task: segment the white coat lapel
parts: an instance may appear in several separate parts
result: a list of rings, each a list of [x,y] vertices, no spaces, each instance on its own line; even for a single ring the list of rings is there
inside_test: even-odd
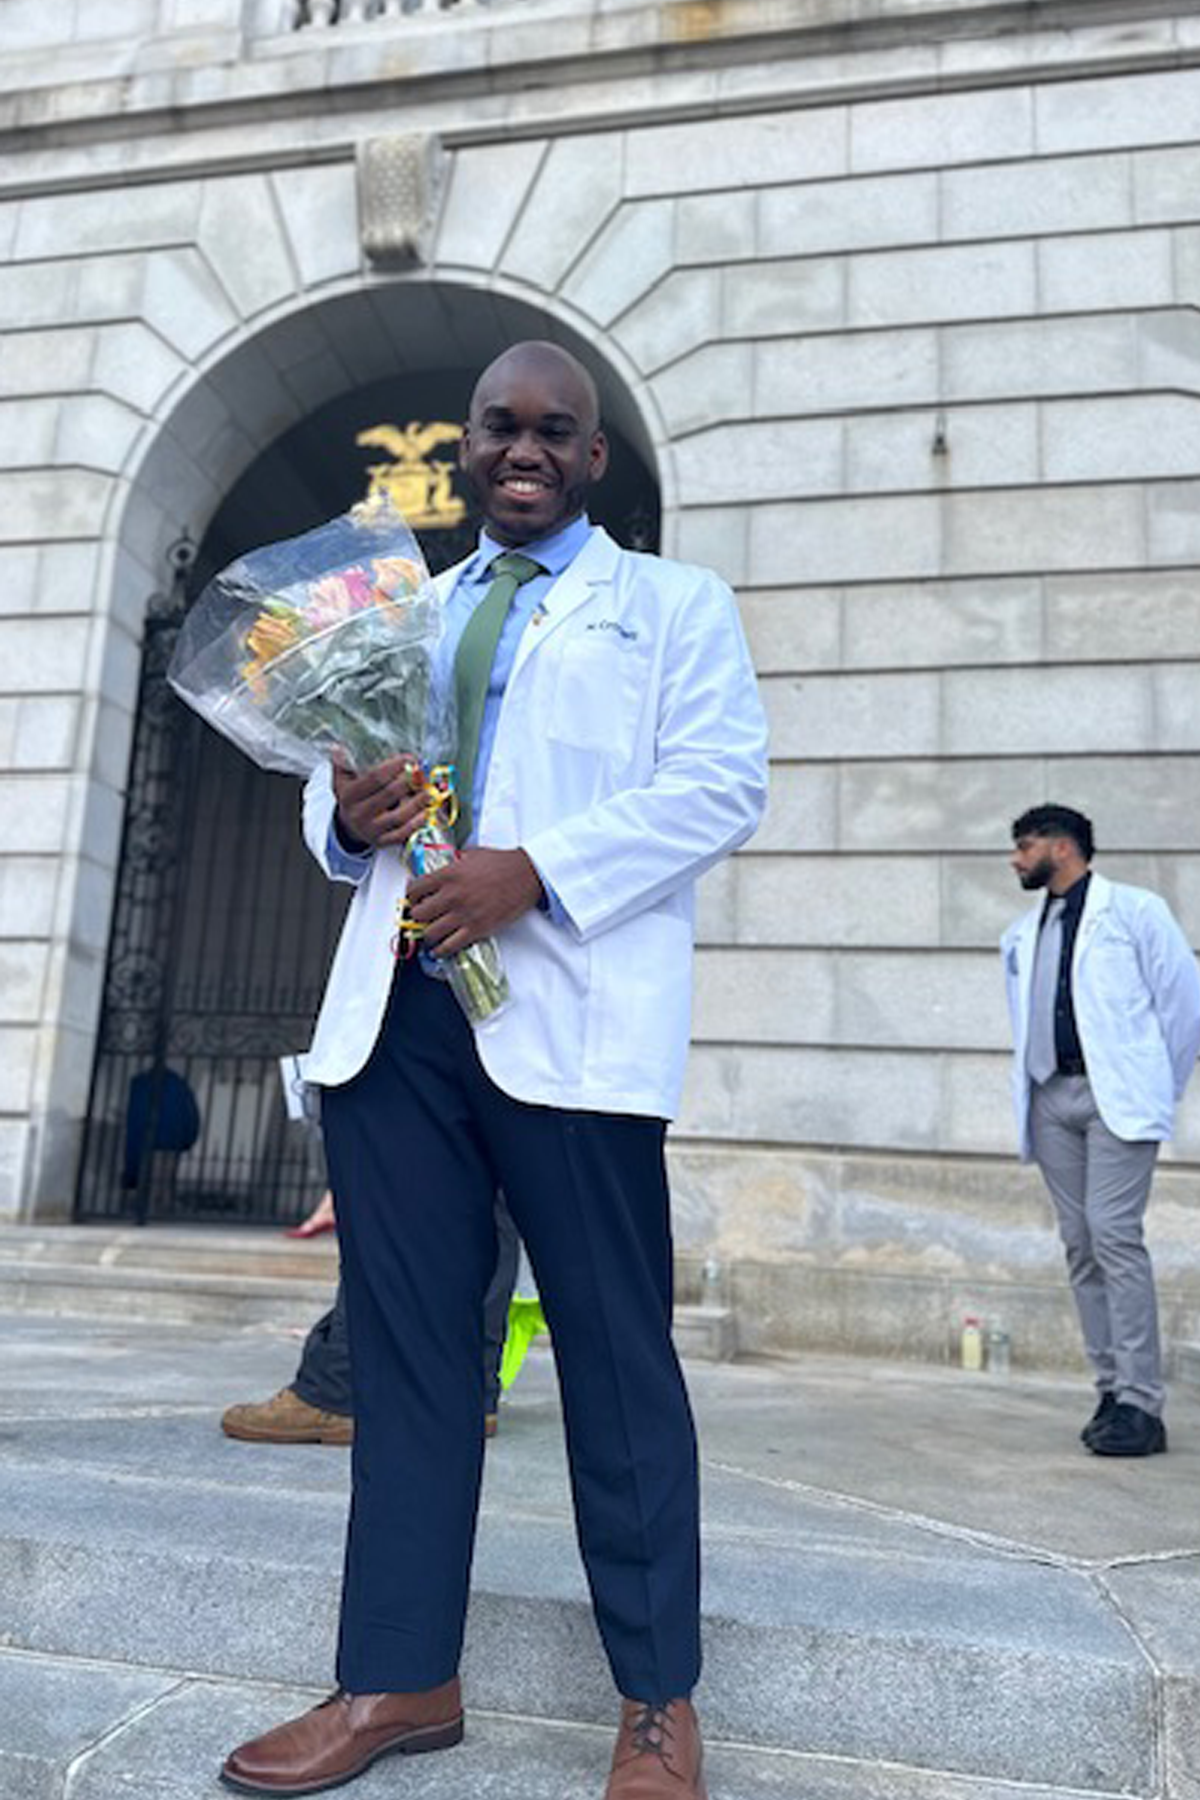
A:
[[[468,556],[439,573],[434,579],[434,585],[443,609],[448,604],[461,579],[470,565],[472,558]]]
[[[1016,959],[1016,977],[1019,1000],[1019,1017],[1028,1024],[1037,940],[1041,910],[1040,906],[1031,910],[1022,922],[1013,948]]]
[[[1112,885],[1103,875],[1093,873],[1089,882],[1075,942],[1072,960],[1072,974],[1073,978],[1092,940],[1101,918],[1111,905]]]
[[[513,664],[510,681],[514,678],[523,664],[592,593],[596,587],[612,580],[620,553],[618,547],[602,528],[596,527],[574,560],[551,587],[539,611],[530,621],[522,635]]]

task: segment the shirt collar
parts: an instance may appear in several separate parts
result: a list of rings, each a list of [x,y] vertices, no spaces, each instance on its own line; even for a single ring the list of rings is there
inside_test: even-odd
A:
[[[482,575],[495,557],[508,549],[515,548],[540,564],[552,576],[559,576],[576,557],[593,530],[587,514],[581,514],[557,531],[544,538],[517,546],[505,546],[490,536],[485,527],[481,530],[476,558],[475,576]]]
[[[1088,870],[1062,895],[1054,896],[1047,894],[1044,912],[1048,912],[1051,901],[1056,898],[1063,901],[1062,917],[1066,918],[1078,914],[1083,908],[1092,871]]]

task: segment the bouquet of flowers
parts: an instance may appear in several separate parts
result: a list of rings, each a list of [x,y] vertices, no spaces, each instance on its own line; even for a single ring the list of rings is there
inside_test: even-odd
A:
[[[454,686],[437,661],[442,629],[442,608],[415,537],[385,495],[379,495],[300,537],[248,552],[208,583],[183,623],[167,677],[186,702],[261,768],[307,776],[328,756],[359,773],[395,754],[412,751],[424,769],[431,810],[405,851],[407,865],[417,874],[441,865],[458,854],[449,835],[457,808],[453,790]],[[490,938],[443,961],[453,989],[474,1024],[493,1015],[508,993],[498,949]],[[397,953],[412,943],[409,927],[397,934]]]
[[[369,501],[297,538],[250,551],[210,581],[184,621],[168,673],[172,685],[187,703],[261,767],[308,776],[326,756],[336,755],[358,773],[401,751],[411,751],[430,765],[444,759],[453,744],[452,688],[433,679],[435,654],[441,633],[441,609],[416,539],[385,497]]]
[[[404,861],[416,877],[445,866],[458,855],[452,836],[458,808],[453,765],[434,766],[424,775],[425,820],[408,839],[403,852]],[[487,938],[438,962],[468,1019],[476,1025],[494,1016],[509,998],[509,989],[500,954],[494,940]],[[406,901],[400,901],[397,919],[396,954],[411,956],[418,946],[424,928],[408,914]]]

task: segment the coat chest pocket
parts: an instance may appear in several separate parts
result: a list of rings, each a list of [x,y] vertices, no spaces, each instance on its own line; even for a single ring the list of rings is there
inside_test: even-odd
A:
[[[558,742],[622,759],[632,753],[645,692],[648,653],[641,637],[614,622],[600,621],[571,634],[560,649],[547,735]]]
[[[1136,991],[1142,983],[1141,969],[1136,945],[1132,937],[1114,921],[1101,920],[1079,953],[1085,961],[1091,979],[1106,990],[1126,994]]]

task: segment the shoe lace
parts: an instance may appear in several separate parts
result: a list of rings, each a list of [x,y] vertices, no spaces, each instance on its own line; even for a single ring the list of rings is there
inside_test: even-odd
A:
[[[655,1754],[666,1765],[668,1761],[673,1737],[668,1704],[642,1703],[639,1711],[631,1726],[631,1741],[636,1754]]]

